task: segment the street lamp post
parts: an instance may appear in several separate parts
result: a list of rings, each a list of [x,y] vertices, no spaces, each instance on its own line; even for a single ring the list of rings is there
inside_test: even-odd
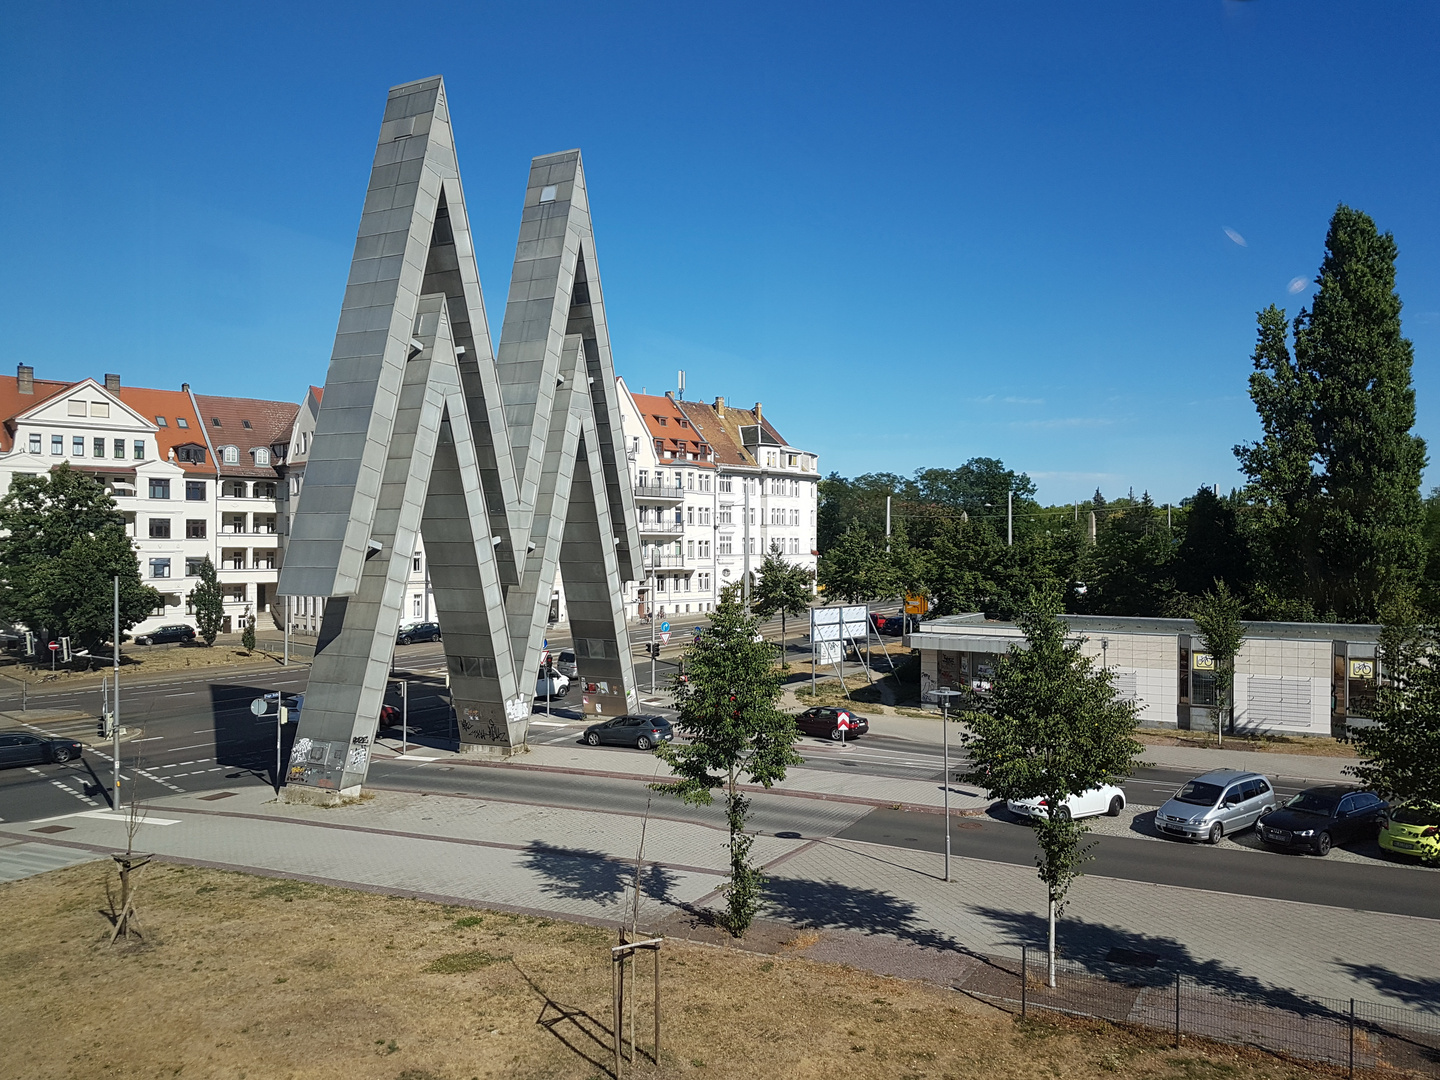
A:
[[[960,696],[958,691],[948,688],[943,688],[933,692],[942,709],[942,738],[944,769],[943,779],[945,828],[945,860],[944,881],[950,882],[951,840],[949,786],[950,780],[948,746],[948,710],[953,701]]]

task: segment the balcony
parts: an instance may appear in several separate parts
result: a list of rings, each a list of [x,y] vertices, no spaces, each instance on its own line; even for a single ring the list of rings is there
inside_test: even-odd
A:
[[[644,569],[647,574],[652,570],[661,569],[686,568],[686,560],[684,556],[666,555],[664,556],[652,556],[647,558],[644,563]]]
[[[642,536],[665,536],[678,537],[683,535],[685,528],[683,524],[672,522],[659,522],[642,520],[638,524],[638,530]]]
[[[646,484],[642,485],[637,483],[633,486],[634,496],[637,500],[678,502],[683,501],[686,493],[684,489],[672,485],[652,484]]]

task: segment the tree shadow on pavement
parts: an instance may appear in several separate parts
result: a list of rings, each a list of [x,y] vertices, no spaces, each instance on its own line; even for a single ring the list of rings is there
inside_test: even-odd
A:
[[[1111,972],[1118,966],[1127,968],[1126,977],[1139,982],[1171,982],[1178,973],[1207,988],[1285,1008],[1313,1013],[1316,1004],[1291,990],[1267,986],[1264,982],[1218,960],[1195,957],[1184,943],[1172,938],[1149,935],[1072,917],[1064,917],[1057,922],[1057,947],[1062,957],[1103,974]],[[1048,932],[1047,920],[1039,914],[977,906],[973,911],[1004,931],[1015,948],[1025,945],[1043,954]],[[1145,959],[1144,967],[1134,966],[1136,957]]]
[[[1356,979],[1368,983],[1380,992],[1429,1012],[1440,1013],[1440,978],[1432,977],[1403,975],[1377,964],[1356,964],[1337,959],[1334,963]]]
[[[633,861],[620,859],[595,850],[565,847],[532,840],[522,855],[527,867],[541,878],[540,890],[556,898],[614,904],[620,903],[635,882],[635,866]],[[673,872],[656,863],[647,863],[641,871],[641,893],[644,898],[675,906],[671,893],[679,878]]]
[[[817,881],[772,877],[766,883],[764,901],[767,914],[776,919],[803,926],[856,931],[861,933],[889,935],[903,941],[939,950],[956,951],[959,947],[954,940],[924,925],[914,904],[879,890],[849,886],[832,881]]]

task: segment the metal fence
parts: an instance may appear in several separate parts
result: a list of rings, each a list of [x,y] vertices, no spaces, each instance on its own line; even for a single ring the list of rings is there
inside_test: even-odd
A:
[[[1396,1075],[1440,1078],[1440,1011],[1424,1012],[1374,1002],[1320,998],[1275,991],[1234,991],[1209,985],[1189,975],[1124,962],[1083,964],[1057,960],[1056,987],[1049,987],[1045,952],[1024,949],[1019,960],[993,958],[957,987],[980,998],[1009,1005],[1020,1015],[1049,1010],[1168,1032],[1179,1046],[1187,1036],[1259,1048],[1292,1059],[1339,1067],[1352,1076]]]

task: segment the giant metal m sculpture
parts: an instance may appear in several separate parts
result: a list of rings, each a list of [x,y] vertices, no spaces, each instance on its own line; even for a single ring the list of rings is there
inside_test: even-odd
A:
[[[462,749],[505,755],[524,746],[556,567],[564,581],[576,656],[589,710],[615,716],[636,704],[622,601],[622,582],[635,577],[636,517],[621,437],[615,382],[580,154],[572,150],[533,159],[497,357],[492,350],[442,80],[437,77],[395,87],[389,93],[302,492],[278,589],[282,595],[329,596],[287,778],[286,798],[322,802],[357,792],[365,777],[386,687],[417,535],[423,536]]]

